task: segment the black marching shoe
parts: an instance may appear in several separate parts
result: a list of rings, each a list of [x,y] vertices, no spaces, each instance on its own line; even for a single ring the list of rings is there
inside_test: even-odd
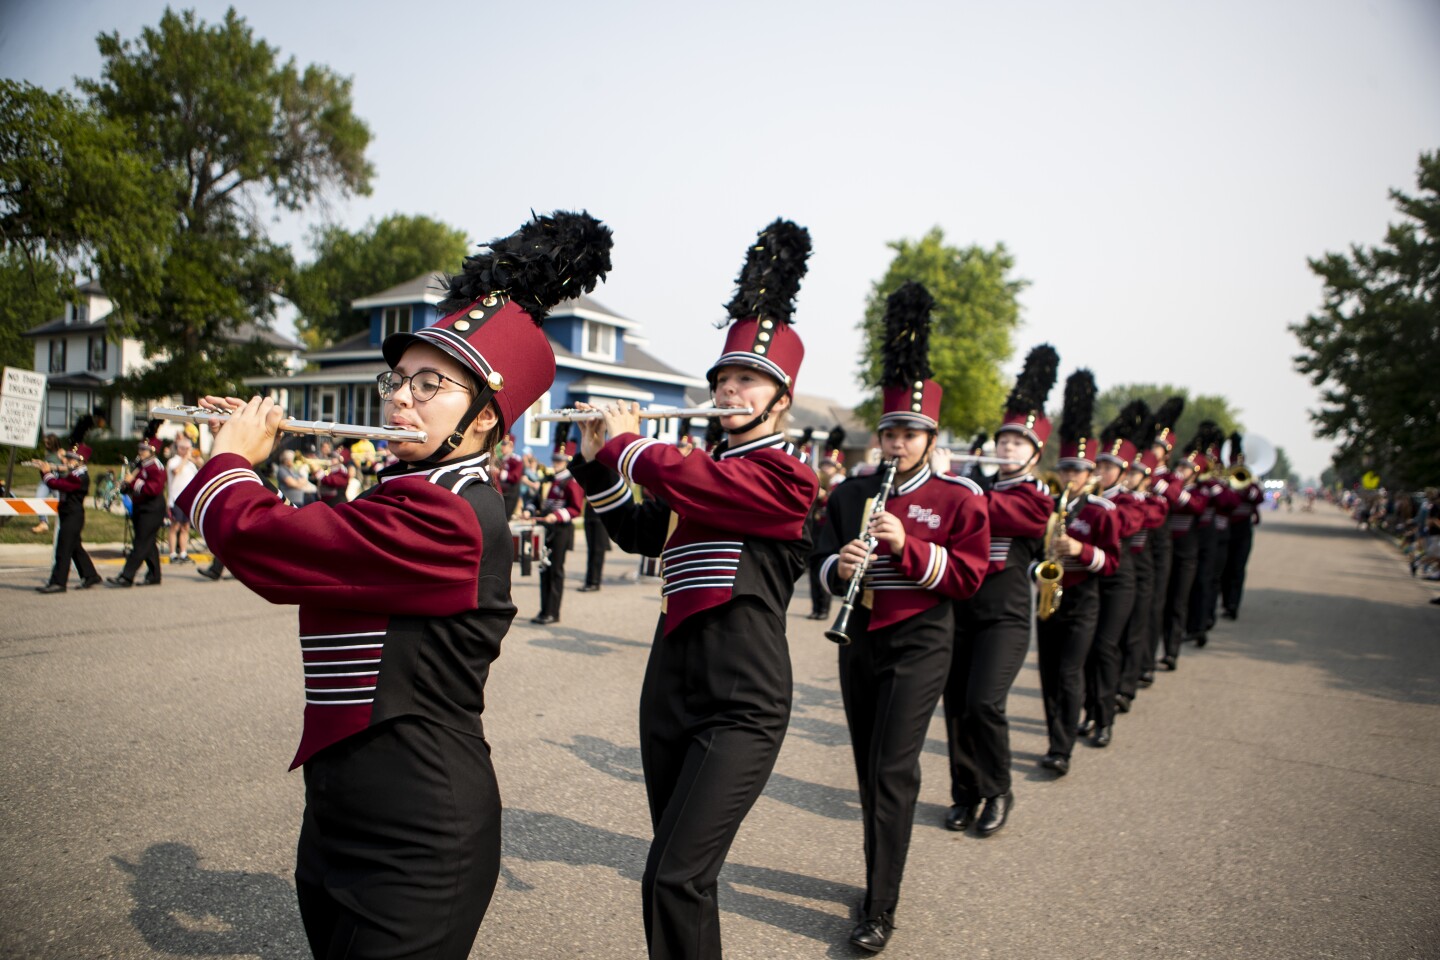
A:
[[[976,823],[976,834],[982,837],[988,837],[999,831],[1006,823],[1009,812],[1013,809],[1014,801],[1013,791],[1003,795],[986,799],[982,813]]]
[[[162,581],[160,576],[150,576],[148,575],[140,581],[140,585],[159,585]]]
[[[596,585],[588,585],[588,584],[578,588],[578,592],[597,592],[600,590],[600,586]]]
[[[1131,709],[1133,698],[1123,693],[1117,693],[1115,696],[1115,708],[1120,713],[1128,713]]]
[[[951,806],[944,820],[944,826],[950,830],[960,832],[967,830],[975,821],[980,811],[980,803],[973,804],[959,804]]]
[[[1091,744],[1095,747],[1102,748],[1107,747],[1112,742],[1113,730],[1112,726],[1101,726],[1096,728]]]
[[[1084,737],[1089,735],[1094,731],[1095,727],[1094,720],[1086,719],[1077,725],[1075,732],[1077,737]]]
[[[53,594],[66,592],[67,588],[64,584],[47,583],[46,585],[35,588],[37,593],[44,594]]]
[[[1152,686],[1155,680],[1155,675],[1153,671],[1146,671],[1141,673],[1138,679],[1139,686],[1146,687]]]
[[[125,588],[129,588],[134,586],[134,582],[131,578],[122,575],[108,578],[106,582],[112,585]]]
[[[78,589],[86,590],[103,583],[102,579],[98,574],[84,578]]]
[[[1166,655],[1158,661],[1159,665],[1167,671],[1175,671],[1177,668],[1177,660],[1175,657]]]
[[[862,920],[851,932],[849,942],[854,946],[872,953],[879,953],[885,948],[894,929],[893,914],[889,912],[882,912],[875,917]]]
[[[558,622],[558,617],[546,613],[542,613],[531,619],[531,623],[544,625]]]
[[[1234,621],[1238,618],[1238,614],[1236,610],[1225,609],[1221,615],[1223,619]]]
[[[1194,635],[1194,641],[1197,647],[1201,648],[1205,647],[1208,642],[1208,632],[1202,632]]]
[[[1040,764],[1043,768],[1048,769],[1054,772],[1059,776],[1063,776],[1067,774],[1069,770],[1070,762],[1068,757],[1055,753],[1049,753],[1040,760]]]
[[[221,571],[212,566],[203,568],[197,569],[197,573],[201,576],[212,581],[218,581],[222,575]]]

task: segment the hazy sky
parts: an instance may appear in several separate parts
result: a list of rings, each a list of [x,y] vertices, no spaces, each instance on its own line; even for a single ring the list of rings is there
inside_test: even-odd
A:
[[[1052,341],[1062,356],[1061,374],[1089,365],[1100,385],[1161,380],[1232,398],[1248,429],[1286,447],[1303,476],[1327,465],[1330,444],[1313,439],[1306,413],[1318,394],[1291,366],[1298,345],[1285,327],[1319,306],[1321,289],[1305,258],[1379,239],[1396,215],[1387,188],[1413,189],[1418,153],[1440,148],[1440,3],[1430,0],[1211,2],[967,2],[489,3],[265,2],[236,5],[258,35],[292,57],[353,77],[355,109],[373,130],[374,195],[275,223],[275,237],[300,244],[324,215],[353,227],[392,212],[433,215],[482,240],[514,230],[532,209],[586,208],[615,229],[614,273],[596,297],[644,325],[655,353],[692,374],[706,369],[723,339],[714,328],[753,233],[778,215],[810,227],[815,249],[795,319],[808,350],[799,389],[855,403],[862,305],[892,256],[886,241],[917,237],[938,224],[952,244],[1005,244],[1027,282],[1012,372],[1033,343]],[[0,73],[54,89],[99,72],[95,35],[115,30],[128,39],[159,20],[165,4],[151,1],[0,0]],[[211,23],[224,16],[225,3],[192,4]]]

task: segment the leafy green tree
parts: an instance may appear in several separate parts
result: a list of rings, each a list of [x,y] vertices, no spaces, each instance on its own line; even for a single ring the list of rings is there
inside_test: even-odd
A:
[[[1275,449],[1276,453],[1275,463],[1271,470],[1265,474],[1262,479],[1271,480],[1281,480],[1290,484],[1292,488],[1298,488],[1300,484],[1299,476],[1295,471],[1291,462],[1284,448],[1277,445]]]
[[[24,331],[60,316],[64,307],[64,293],[69,281],[48,260],[28,261],[20,251],[13,249],[0,250],[0,365],[31,369],[34,361],[34,344],[22,337]]]
[[[1124,405],[1134,399],[1144,400],[1153,412],[1171,396],[1185,397],[1185,407],[1175,428],[1175,433],[1178,439],[1177,448],[1187,443],[1197,434],[1200,422],[1211,419],[1227,434],[1237,430],[1243,434],[1245,428],[1227,398],[1219,395],[1200,394],[1192,396],[1186,388],[1165,384],[1123,384],[1104,389],[1097,395],[1094,416],[1094,428],[1097,433],[1116,416]]]
[[[943,231],[937,226],[917,241],[904,239],[888,243],[895,255],[883,278],[872,285],[861,326],[867,343],[858,373],[859,382],[873,389],[881,374],[880,354],[887,297],[909,279],[922,283],[935,300],[930,337],[930,362],[936,380],[945,391],[940,424],[962,435],[998,425],[1008,386],[999,367],[1012,353],[1011,335],[1019,325],[1018,296],[1028,282],[1010,276],[1015,261],[1002,243],[989,250],[973,245],[963,248],[945,245]],[[879,390],[856,411],[870,423],[878,422],[880,409]]]
[[[395,286],[427,272],[457,271],[469,245],[464,232],[428,217],[394,214],[354,232],[335,225],[319,229],[311,235],[315,258],[311,264],[298,268],[286,293],[299,312],[297,327],[311,348],[318,348],[366,329],[367,317],[349,307],[352,300]]]
[[[0,239],[5,271],[28,270],[28,283],[18,285],[6,278],[5,337],[59,314],[58,302],[72,295],[75,277],[100,277],[118,287],[132,288],[143,294],[154,292],[160,249],[166,239],[170,217],[153,199],[171,194],[177,182],[167,172],[153,167],[126,129],[68,94],[52,93],[29,84],[0,79]]]
[[[1348,254],[1329,253],[1308,263],[1323,283],[1323,308],[1292,327],[1303,351],[1294,358],[1297,369],[1321,390],[1323,406],[1310,414],[1318,436],[1340,440],[1334,463],[1341,478],[1373,469],[1391,489],[1417,489],[1440,479],[1440,299],[1440,151],[1419,156],[1418,193],[1412,196],[1393,189],[1389,193],[1406,220],[1389,226],[1383,244],[1373,247],[1352,246]]]
[[[97,41],[103,60],[101,79],[78,82],[95,109],[128,132],[151,165],[173,176],[174,189],[153,199],[171,226],[151,288],[101,281],[115,301],[118,327],[141,340],[153,366],[119,382],[123,392],[140,399],[176,394],[188,401],[214,390],[239,390],[241,377],[265,370],[266,352],[257,341],[240,336],[244,324],[268,325],[293,264],[287,249],[268,240],[259,211],[268,204],[293,212],[328,194],[368,193],[372,170],[364,157],[370,130],[352,111],[350,81],[319,66],[298,67],[293,59],[280,64],[276,50],[256,37],[232,7],[219,25],[206,25],[191,12],[166,11],[157,28],[146,28],[134,42],[103,33]]]

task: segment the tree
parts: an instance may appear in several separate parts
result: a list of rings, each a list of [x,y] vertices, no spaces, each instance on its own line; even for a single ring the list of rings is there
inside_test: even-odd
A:
[[[1094,429],[1097,433],[1116,416],[1124,405],[1134,399],[1144,400],[1154,412],[1170,396],[1180,396],[1186,399],[1185,407],[1174,429],[1178,449],[1197,435],[1199,424],[1205,420],[1212,420],[1227,434],[1236,431],[1244,433],[1243,425],[1225,397],[1217,395],[1190,395],[1188,389],[1167,384],[1124,384],[1105,389],[1097,395],[1094,413]]]
[[[67,285],[66,279],[47,259],[31,264],[18,251],[7,249],[0,252],[0,365],[31,369],[34,359],[34,345],[20,335],[25,331],[60,316],[64,306],[63,291]]]
[[[908,279],[922,283],[935,300],[930,337],[930,360],[935,380],[945,390],[940,425],[964,436],[998,424],[1008,387],[999,367],[1012,353],[1011,333],[1019,326],[1018,296],[1028,282],[1008,276],[1015,262],[1002,243],[989,250],[973,245],[962,249],[945,245],[943,231],[936,226],[918,241],[901,239],[888,244],[896,253],[884,277],[872,285],[861,327],[867,341],[858,376],[862,384],[873,389],[880,376],[880,355],[886,299]],[[880,409],[879,390],[856,411],[870,423],[878,422]]]
[[[169,217],[152,199],[170,193],[176,182],[166,172],[153,168],[125,129],[69,95],[49,92],[29,84],[0,80],[0,271],[4,271],[3,335],[8,344],[27,328],[55,317],[72,294],[76,276],[103,276],[115,286],[154,293],[160,246],[165,242]]]
[[[265,371],[268,353],[257,340],[240,337],[244,324],[268,325],[293,264],[287,249],[268,240],[259,211],[266,202],[293,212],[328,194],[368,193],[372,169],[363,157],[371,133],[352,112],[350,81],[313,64],[300,71],[293,59],[278,64],[276,50],[256,38],[232,7],[218,26],[205,25],[192,12],[166,11],[157,28],[145,28],[137,41],[123,41],[114,33],[97,39],[103,61],[101,79],[78,82],[94,109],[127,131],[152,166],[173,176],[174,189],[154,199],[168,216],[169,230],[151,290],[101,281],[115,301],[118,331],[139,337],[154,366],[117,382],[123,392],[138,399],[177,394],[187,401],[216,390],[239,390],[242,376]]]
[[[314,262],[297,270],[286,292],[300,314],[296,325],[311,348],[319,348],[364,329],[367,322],[365,316],[351,309],[350,301],[409,280],[427,272],[457,270],[469,246],[464,232],[428,217],[394,214],[355,232],[333,225],[313,232]]]
[[[1412,489],[1435,483],[1440,476],[1440,305],[1440,152],[1420,155],[1416,197],[1391,189],[1390,196],[1407,220],[1388,226],[1384,242],[1375,248],[1352,245],[1348,254],[1331,253],[1308,261],[1324,288],[1322,310],[1289,327],[1302,346],[1294,365],[1320,389],[1324,406],[1310,414],[1318,436],[1342,441],[1333,461],[1341,478],[1373,469],[1390,488]]]
[[[1283,447],[1277,445],[1275,449],[1276,459],[1273,467],[1260,479],[1271,480],[1281,480],[1286,482],[1293,488],[1298,488],[1300,484],[1298,475],[1295,471]]]

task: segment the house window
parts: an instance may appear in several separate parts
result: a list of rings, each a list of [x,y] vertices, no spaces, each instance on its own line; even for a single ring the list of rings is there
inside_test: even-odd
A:
[[[108,345],[106,339],[102,336],[90,336],[88,340],[88,355],[87,370],[94,372],[103,372],[107,366]]]
[[[529,410],[525,419],[524,444],[528,446],[548,446],[550,435],[548,422],[536,422],[535,415],[549,409],[550,394],[546,391]]]
[[[339,397],[339,389],[332,387],[326,387],[317,391],[317,407],[318,411],[316,419],[334,421],[338,419]]]
[[[614,341],[615,327],[585,320],[585,356],[614,361]]]
[[[382,339],[396,333],[411,332],[411,322],[412,308],[408,306],[386,308],[383,312]]]
[[[64,373],[66,369],[66,341],[62,339],[51,339],[49,343],[49,364],[48,369],[50,373]]]
[[[356,399],[356,422],[363,425],[378,425],[380,421],[380,406],[381,402],[377,390],[363,385],[355,387]]]
[[[63,430],[69,427],[66,418],[68,407],[68,392],[62,389],[49,389],[47,393],[45,424],[47,430]]]
[[[74,322],[80,324],[88,323],[88,304],[80,304],[73,307]]]
[[[73,426],[83,417],[90,413],[92,409],[92,394],[87,391],[69,391],[69,414],[67,422],[67,426]]]

